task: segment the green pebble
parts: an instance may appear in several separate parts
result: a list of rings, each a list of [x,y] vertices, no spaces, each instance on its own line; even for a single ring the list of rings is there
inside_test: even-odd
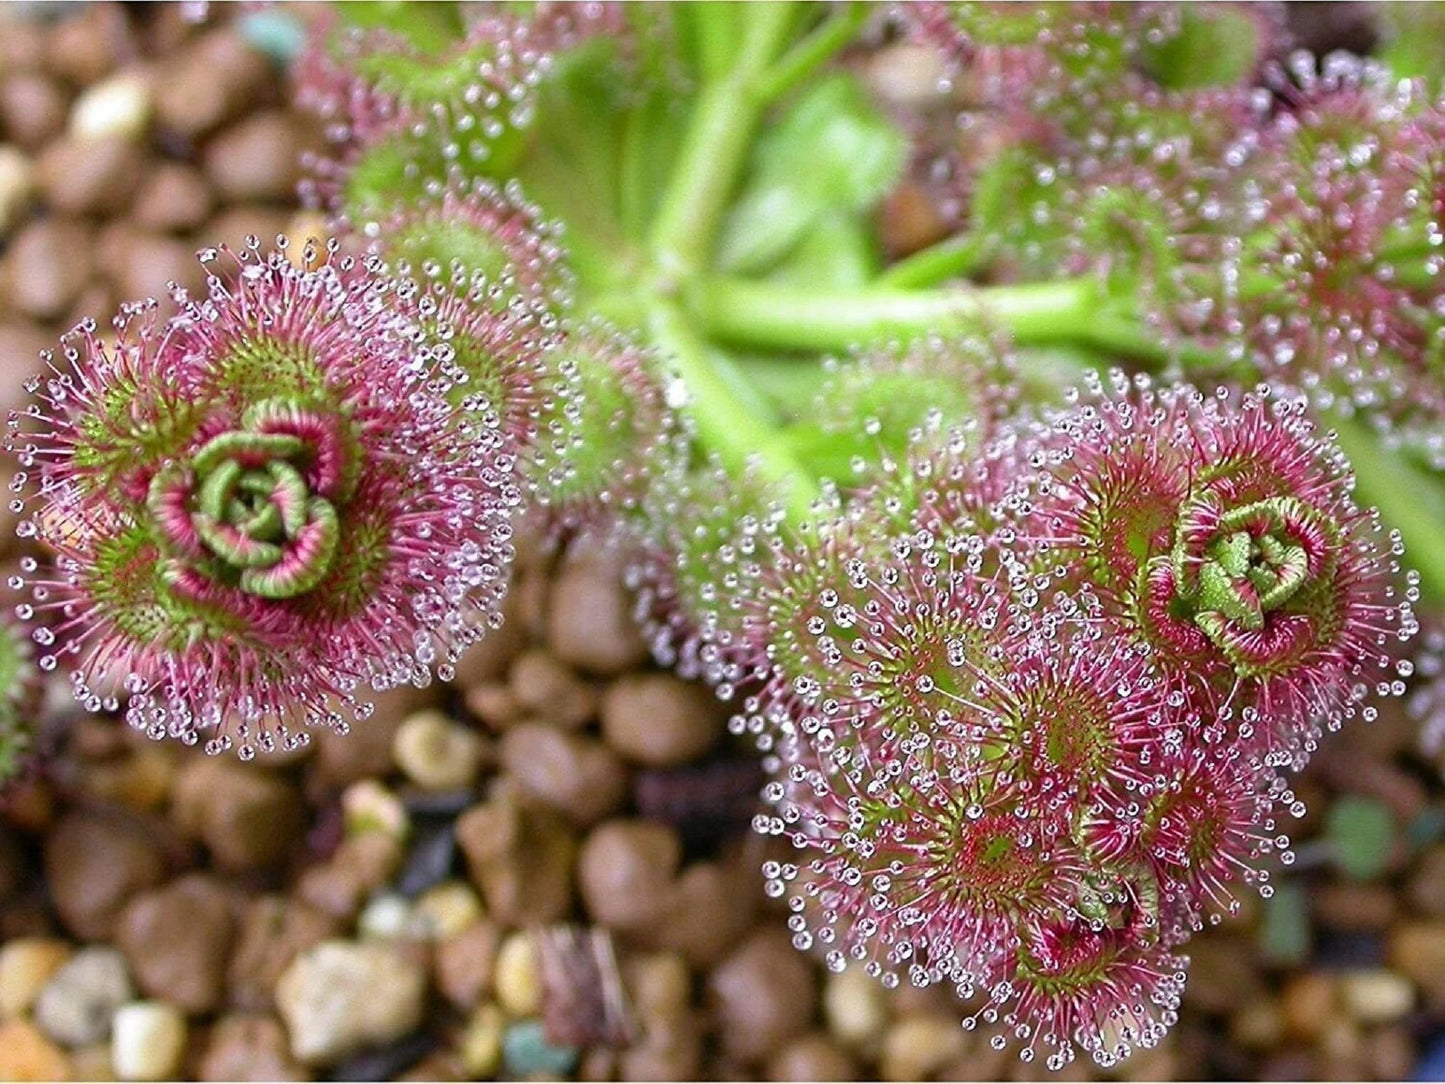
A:
[[[505,1031],[502,1042],[503,1056],[508,1075],[518,1078],[537,1076],[550,1077],[563,1077],[575,1069],[579,1057],[577,1048],[553,1044],[547,1039],[543,1023],[536,1019],[525,1019],[512,1024]]]

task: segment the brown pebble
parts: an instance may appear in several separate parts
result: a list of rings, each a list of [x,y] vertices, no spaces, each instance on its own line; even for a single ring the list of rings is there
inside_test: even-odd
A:
[[[110,940],[121,912],[135,895],[160,883],[165,871],[165,862],[153,839],[137,828],[99,813],[67,812],[44,841],[44,861],[46,877],[55,909],[70,932],[86,940]]]
[[[766,1071],[767,1079],[775,1081],[837,1081],[856,1079],[857,1067],[850,1055],[825,1033],[814,1032],[790,1042],[769,1059]]]
[[[306,870],[297,881],[295,892],[298,897],[327,914],[344,921],[353,920],[368,896],[393,876],[403,857],[402,845],[392,833],[380,831],[365,831],[347,837],[329,860]]]
[[[597,676],[613,676],[639,667],[648,659],[648,650],[633,616],[633,602],[622,582],[622,557],[611,551],[591,548],[569,555],[551,584],[547,641],[560,660]]]
[[[581,726],[596,716],[598,701],[596,690],[544,649],[526,650],[514,660],[509,673],[509,687],[518,704],[526,711],[548,723],[565,727]]]
[[[44,1081],[67,1080],[71,1078],[71,1067],[63,1051],[53,1043],[30,1021],[18,1018],[0,1024],[0,1081]]]
[[[619,1079],[629,1081],[670,1081],[704,1079],[702,1072],[702,1036],[690,1015],[671,1020],[649,1024],[642,1039],[622,1053],[619,1062]]]
[[[561,921],[570,910],[572,898],[572,869],[577,845],[565,822],[550,810],[522,808],[512,791],[499,787],[490,801],[471,808],[456,821],[456,839],[466,858],[473,884],[480,889],[489,911],[498,921],[515,927]]]
[[[218,133],[204,150],[203,163],[207,177],[223,198],[236,201],[253,200],[287,200],[291,198],[300,173],[300,158],[304,137],[290,113],[278,110],[255,114]]]
[[[1338,991],[1334,977],[1318,972],[1304,972],[1291,977],[1282,991],[1281,1002],[1286,1033],[1293,1038],[1311,1040],[1319,1037],[1340,1013]]]
[[[1221,931],[1213,936],[1199,939],[1190,945],[1189,994],[1192,1011],[1219,1014],[1232,1013],[1241,1003],[1255,1000],[1263,995],[1263,986],[1257,968],[1257,951],[1249,940],[1241,935],[1225,935]]]
[[[584,841],[578,860],[578,885],[586,909],[594,920],[619,932],[638,932],[654,925],[666,913],[683,851],[677,834],[667,827],[640,820],[612,820],[596,827]]]
[[[161,232],[182,232],[195,229],[204,222],[213,205],[213,198],[202,174],[194,168],[180,163],[162,162],[147,173],[134,200],[132,218],[138,226]]]
[[[651,767],[667,767],[697,759],[712,747],[724,731],[725,710],[714,695],[703,686],[686,683],[669,674],[632,674],[614,681],[603,695],[600,712],[603,733],[609,744],[629,760]]]
[[[468,711],[495,730],[503,730],[521,720],[526,713],[509,686],[500,683],[488,682],[469,687],[464,698]]]
[[[200,136],[239,114],[275,77],[265,57],[249,46],[231,29],[217,29],[201,35],[163,68],[156,89],[156,110],[159,123],[185,136]]]
[[[516,784],[520,794],[555,809],[580,827],[590,825],[617,811],[625,801],[627,789],[627,772],[618,755],[597,738],[562,731],[542,723],[528,723],[507,731],[501,742],[501,762]]]
[[[48,321],[60,316],[77,297],[91,275],[91,233],[82,223],[60,218],[46,218],[28,224],[14,238],[0,265],[0,290],[15,311],[41,321]]]
[[[301,830],[305,812],[298,789],[280,777],[230,758],[197,756],[184,765],[176,780],[172,817],[183,832],[204,842],[217,866],[230,870],[246,870],[278,861],[292,848]]]
[[[164,311],[168,312],[176,308],[170,296],[173,284],[184,288],[194,295],[202,294],[205,281],[205,269],[197,259],[194,247],[182,241],[150,234],[130,233],[121,245],[111,274],[116,293],[127,299],[158,299]]]
[[[24,382],[41,371],[40,351],[56,349],[58,341],[27,322],[0,322],[0,415],[8,416],[10,411],[23,409],[32,399],[24,389]]]
[[[100,215],[113,214],[127,207],[144,174],[144,154],[139,144],[127,136],[113,135],[95,139],[83,139],[67,136],[50,143],[37,159],[35,173],[37,186],[43,199],[59,213],[78,215]]]
[[[725,955],[753,920],[757,895],[756,864],[750,861],[742,862],[699,861],[687,866],[678,878],[668,906],[668,912],[652,937],[660,946],[680,951],[694,967],[709,967]]]
[[[937,202],[917,181],[904,180],[885,199],[879,210],[879,236],[886,252],[894,259],[909,255],[942,239],[948,232],[948,223],[938,209]]]
[[[817,980],[809,959],[792,947],[786,931],[769,927],[752,934],[711,972],[707,989],[713,1002],[720,1028],[720,1041],[726,1054],[747,1062],[759,1063],[776,1053],[786,1042],[804,1033],[816,1015],[818,996]]]
[[[230,1004],[245,1010],[260,1011],[272,1008],[275,983],[295,957],[336,934],[339,928],[334,919],[300,900],[277,896],[266,896],[248,903],[242,913],[234,950],[227,964],[227,985]]]
[[[1393,969],[1414,981],[1426,995],[1429,1002],[1438,1008],[1445,1007],[1445,921],[1434,920],[1407,923],[1396,926],[1391,932],[1388,945],[1388,958]]]
[[[1417,862],[1409,880],[1405,895],[1411,907],[1420,914],[1433,917],[1445,916],[1445,844],[1438,844],[1425,853]]]
[[[455,664],[453,684],[467,690],[485,683],[499,682],[504,679],[514,659],[526,647],[527,639],[518,614],[517,600],[510,590],[503,604],[503,622],[500,628],[489,630],[481,640],[469,648]]]
[[[195,873],[178,879],[158,890],[141,894],[132,900],[121,916],[117,930],[117,944],[125,954],[137,984],[146,995],[173,1003],[189,1014],[204,1014],[219,1007],[224,990],[226,965],[236,927],[232,912],[233,894],[214,880]]]
[[[0,71],[11,72],[31,72],[40,68],[44,61],[46,45],[44,24],[28,15],[16,5],[0,5]]]
[[[1415,1045],[1407,1031],[1402,1027],[1389,1027],[1377,1031],[1367,1037],[1364,1043],[1364,1056],[1367,1067],[1365,1074],[1370,1080],[1403,1080],[1408,1078],[1416,1063]]]
[[[15,72],[0,80],[0,142],[10,142],[30,151],[38,150],[64,129],[67,113],[67,96],[61,87],[52,79],[35,72]]]
[[[289,222],[289,214],[282,209],[255,204],[243,204],[222,210],[199,230],[195,236],[199,247],[225,245],[238,251],[246,245],[249,235],[257,238],[263,252],[272,250],[277,234],[283,234]]]
[[[1393,921],[1398,908],[1396,893],[1385,886],[1346,882],[1322,884],[1312,894],[1312,907],[1315,921],[1322,926],[1341,931],[1365,931],[1386,929]]]
[[[304,1081],[312,1079],[310,1072],[291,1057],[286,1032],[280,1021],[270,1015],[232,1015],[221,1018],[213,1028],[197,1068],[198,1080],[209,1081]]]
[[[409,685],[373,695],[374,711],[368,720],[353,721],[347,734],[339,734],[327,728],[318,729],[312,736],[317,751],[314,764],[319,781],[329,787],[339,788],[365,778],[386,776],[395,769],[393,750],[396,732],[407,717],[433,704],[437,695],[434,689],[419,690]]]
[[[467,928],[440,941],[435,948],[434,965],[436,984],[441,993],[456,1007],[463,1010],[472,1010],[491,990],[501,935],[498,927],[486,918],[470,924]]]
[[[50,71],[78,87],[98,82],[122,62],[137,56],[139,48],[122,4],[103,2],[84,5],[78,13],[59,22],[51,32],[46,55],[46,64]]]

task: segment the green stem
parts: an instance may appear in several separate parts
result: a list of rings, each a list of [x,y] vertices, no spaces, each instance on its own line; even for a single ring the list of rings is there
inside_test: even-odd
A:
[[[685,295],[690,310],[709,334],[732,343],[776,350],[843,351],[860,344],[892,338],[913,338],[936,332],[966,329],[983,321],[1001,324],[1021,343],[1088,340],[1088,328],[1101,303],[1096,282],[1085,279],[943,291],[859,290],[823,290],[718,277],[699,280]]]
[[[996,249],[996,236],[989,234],[959,234],[919,251],[892,265],[877,280],[878,285],[892,288],[911,289],[938,285],[950,279],[969,276],[980,270],[992,257]]]
[[[743,37],[733,68],[722,78],[702,88],[651,235],[651,248],[658,270],[668,279],[679,280],[697,272],[708,260],[723,211],[744,163],[751,138],[767,102],[757,94],[757,80],[779,52],[793,19],[793,3],[768,1],[741,5]]]
[[[1445,524],[1445,493],[1436,476],[1421,470],[1400,453],[1388,453],[1367,426],[1357,419],[1331,413],[1328,421],[1335,430],[1338,444],[1350,462],[1356,478],[1355,499],[1362,506],[1378,508],[1386,525],[1398,529],[1406,547],[1405,565],[1419,571],[1422,591],[1434,609],[1445,607],[1445,548],[1439,544],[1441,524]]]
[[[757,97],[764,102],[774,102],[805,80],[854,39],[869,16],[868,5],[855,0],[830,16],[763,73],[757,83]]]
[[[716,454],[727,472],[739,478],[751,462],[756,464],[764,480],[776,486],[790,521],[795,525],[812,518],[812,503],[820,497],[816,480],[801,466],[772,422],[739,397],[713,352],[695,331],[679,306],[674,302],[656,298],[649,307],[652,338],[666,353],[687,389],[689,413],[702,446]]]

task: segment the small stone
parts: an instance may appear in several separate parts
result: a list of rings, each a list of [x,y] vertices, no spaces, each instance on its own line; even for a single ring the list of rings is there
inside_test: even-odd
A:
[[[390,775],[395,768],[392,753],[396,731],[408,716],[431,705],[435,698],[433,690],[418,690],[409,684],[373,695],[374,713],[363,725],[353,726],[348,734],[340,735],[325,727],[314,734],[317,748],[315,766],[319,780],[332,787],[343,787],[364,778],[380,778]],[[264,222],[242,222],[238,221],[226,227],[229,232],[207,234],[217,241],[226,240],[234,246],[242,244],[239,234],[253,229],[265,243],[268,238]],[[285,224],[281,224],[270,230],[272,235]]]
[[[502,1037],[502,1055],[507,1074],[514,1078],[524,1079],[536,1077],[556,1079],[565,1077],[573,1071],[579,1061],[577,1048],[552,1043],[547,1038],[544,1026],[540,1020],[532,1019],[519,1021],[507,1027]]]
[[[250,200],[290,200],[299,175],[299,162],[303,146],[303,137],[294,118],[288,112],[277,110],[252,114],[216,135],[206,148],[202,161],[208,178],[223,198],[237,201]]]
[[[286,1034],[280,1022],[273,1017],[262,1015],[235,1015],[223,1017],[211,1030],[208,1043],[199,1063],[197,1077],[204,1081],[304,1081],[310,1079],[310,1073],[290,1056]]]
[[[1445,844],[1439,844],[1427,851],[1417,862],[1408,884],[1406,895],[1412,907],[1420,914],[1432,917],[1445,916]]]
[[[68,961],[74,950],[68,942],[50,938],[17,938],[0,946],[0,1020],[28,1014],[40,992],[53,975]]]
[[[1311,904],[1315,920],[1320,926],[1343,932],[1356,932],[1385,929],[1393,922],[1397,911],[1397,893],[1385,886],[1343,881],[1321,885],[1312,893]]]
[[[501,935],[497,925],[482,918],[461,931],[444,938],[437,944],[434,955],[434,968],[437,987],[452,1004],[462,1009],[468,1009],[476,1005],[492,988]]]
[[[299,900],[280,896],[266,896],[250,902],[242,914],[236,945],[228,964],[227,982],[232,1004],[251,1011],[269,1009],[273,1003],[273,992],[280,976],[297,956],[335,935],[338,926],[331,917]]]
[[[483,905],[476,893],[469,885],[458,881],[451,881],[433,887],[418,898],[415,904],[416,914],[433,940],[442,940],[456,935],[467,929],[484,917]]]
[[[854,1079],[857,1074],[857,1067],[852,1058],[828,1035],[815,1032],[789,1042],[768,1061],[766,1078],[775,1081],[837,1081]]]
[[[135,198],[131,218],[141,227],[162,232],[184,232],[193,230],[204,222],[212,207],[212,195],[201,173],[192,166],[167,161],[159,163],[148,172]]]
[[[641,1041],[622,1052],[619,1066],[618,1079],[632,1081],[658,1081],[703,1079],[702,1064],[702,1038],[695,1022],[688,1016],[665,1022],[649,1024]],[[722,1074],[713,1074],[716,1079],[728,1079]]]
[[[651,939],[659,946],[680,951],[695,968],[711,967],[734,947],[753,919],[756,898],[755,867],[750,861],[738,861],[736,854],[729,865],[708,861],[695,862],[683,870],[668,901],[667,914]]]
[[[1376,1031],[1365,1040],[1365,1055],[1368,1068],[1365,1075],[1371,1080],[1404,1080],[1410,1078],[1416,1062],[1416,1051],[1409,1034],[1402,1027],[1390,1027]],[[1416,1074],[1416,1079],[1429,1080],[1433,1074],[1422,1064]]]
[[[1394,972],[1386,970],[1346,972],[1339,978],[1339,992],[1344,1004],[1356,1020],[1366,1024],[1388,1023],[1400,1019],[1410,1012],[1414,1004],[1414,990],[1409,981]]]
[[[430,790],[445,790],[468,787],[475,783],[481,764],[484,750],[480,735],[439,711],[429,710],[410,715],[399,727],[394,738],[393,753],[396,764],[417,785]]]
[[[468,688],[464,698],[467,710],[494,730],[501,731],[521,720],[525,714],[525,710],[509,686],[498,682],[484,682]]]
[[[422,824],[415,831],[396,881],[397,891],[410,898],[421,894],[450,876],[455,864],[456,847],[454,822],[449,821],[439,824]]]
[[[171,297],[174,287],[185,288],[193,296],[204,295],[205,269],[196,257],[195,247],[181,240],[148,234],[133,233],[122,247],[121,265],[110,278],[118,294],[127,298],[154,298],[161,302],[162,310],[169,314],[175,307]]]
[[[407,1078],[406,1074],[419,1063],[437,1050],[439,1040],[425,1032],[415,1032],[400,1039],[378,1047],[372,1047],[350,1056],[332,1066],[328,1075],[337,1080],[368,1082],[390,1081]]]
[[[1230,1017],[1229,1034],[1232,1042],[1246,1049],[1255,1050],[1266,1050],[1276,1046],[1281,1042],[1285,1029],[1284,1015],[1277,1000],[1267,997],[1243,1002]]]
[[[650,1031],[653,1024],[663,1021],[677,1020],[687,1015],[690,1009],[692,994],[692,976],[685,961],[676,953],[660,952],[632,956],[624,960],[622,966],[625,987],[629,993],[635,1010]]]
[[[633,616],[633,603],[623,584],[621,556],[592,548],[570,554],[551,584],[548,611],[547,641],[560,661],[596,676],[610,677],[630,671],[647,662],[649,652]]]
[[[761,1062],[776,1053],[786,1042],[804,1033],[815,1015],[818,994],[815,976],[807,958],[793,948],[785,930],[770,928],[753,934],[711,972],[707,987],[716,1004],[724,1052],[747,1063]]]
[[[892,104],[916,109],[938,101],[947,85],[947,59],[939,49],[922,43],[902,41],[873,52],[863,76],[868,85],[886,101]]]
[[[66,219],[51,217],[30,223],[15,234],[0,265],[0,278],[4,283],[7,303],[17,312],[40,321],[51,321],[60,316],[80,294],[92,272],[92,234],[83,224]]]
[[[40,1081],[58,1081],[71,1079],[71,1067],[64,1052],[56,1046],[31,1022],[23,1019],[12,1019],[0,1025],[0,1080],[21,1082]]]
[[[503,1009],[513,1016],[526,1016],[535,1014],[540,1010],[542,1001],[542,980],[536,947],[529,932],[517,931],[509,935],[502,943],[497,956],[495,975],[496,998]]]
[[[276,989],[277,1007],[289,1031],[292,1055],[302,1062],[314,1065],[334,1062],[372,1045],[397,1041],[420,1024],[426,985],[425,971],[413,958],[385,944],[327,941],[298,956],[281,976]]]
[[[160,123],[185,136],[200,136],[240,113],[275,77],[270,65],[262,54],[249,46],[230,28],[211,30],[200,36],[162,69],[156,90],[156,109]]]
[[[18,220],[30,199],[33,189],[33,168],[31,162],[20,150],[13,146],[0,144],[0,237],[4,237]]]
[[[162,881],[166,864],[155,841],[140,830],[98,814],[72,812],[65,815],[45,839],[44,854],[45,873],[54,906],[67,928],[82,940],[103,940],[111,937],[121,911],[134,896]]]
[[[580,826],[590,825],[619,810],[626,799],[627,771],[618,755],[597,738],[563,731],[543,723],[527,723],[506,731],[501,743],[501,762],[521,793],[555,809]]]
[[[77,952],[51,979],[40,992],[34,1007],[34,1018],[38,1026],[51,1038],[65,1045],[80,1046],[100,1041],[109,1035],[115,1009],[136,997],[123,957],[116,949],[102,946],[88,946]]]
[[[366,897],[391,879],[402,858],[402,845],[395,837],[379,831],[362,833],[345,838],[330,860],[306,870],[297,881],[295,895],[336,919],[348,920],[356,914]]]
[[[141,813],[162,813],[170,797],[178,770],[177,758],[172,747],[158,743],[151,743],[144,746],[125,750],[118,759],[87,765],[83,784],[89,792]]]
[[[399,938],[418,939],[422,936],[423,930],[409,901],[395,893],[384,893],[371,899],[363,908],[357,920],[357,935],[364,939],[390,940]]]
[[[667,767],[696,759],[711,749],[724,731],[724,714],[720,702],[703,686],[686,683],[668,674],[627,675],[612,683],[603,695],[600,712],[603,734],[609,744],[626,758],[648,767]]]
[[[305,810],[298,790],[281,778],[265,770],[221,757],[195,757],[183,766],[176,782],[172,818],[183,832],[204,842],[218,867],[229,870],[244,870],[275,863],[285,856],[302,831]]]
[[[179,1009],[165,1002],[147,1001],[123,1005],[115,1011],[112,1034],[112,1064],[120,1080],[139,1081],[155,1081],[177,1077],[187,1041],[187,1030],[185,1018]]]
[[[550,810],[521,808],[511,791],[499,788],[491,801],[474,807],[457,820],[457,840],[466,858],[472,881],[481,890],[488,912],[507,925],[546,924],[564,919],[572,907],[572,871],[577,846],[565,823]]]
[[[37,151],[64,128],[67,110],[65,94],[55,81],[39,73],[18,71],[0,78],[0,129],[8,140],[28,151]]]
[[[103,215],[114,214],[124,209],[136,191],[143,173],[144,154],[140,145],[128,138],[114,135],[85,140],[70,135],[54,141],[40,154],[36,164],[36,184],[44,199],[58,212],[71,215]]]
[[[620,932],[640,931],[657,923],[667,911],[683,852],[676,833],[663,826],[640,820],[613,820],[596,827],[584,841],[578,861],[578,882],[583,901],[593,920]]]
[[[845,1043],[859,1047],[867,1045],[882,1035],[888,1021],[887,1006],[883,988],[879,981],[867,975],[861,967],[849,967],[840,972],[828,973],[823,992],[823,1009],[830,1033]]]
[[[579,727],[595,717],[598,703],[596,690],[544,649],[537,648],[524,652],[515,659],[509,673],[509,687],[522,709],[548,723],[564,727]]]
[[[98,82],[113,70],[121,58],[135,55],[139,48],[123,7],[117,3],[95,3],[86,5],[75,14],[59,22],[51,32],[45,61],[50,70],[77,86],[86,86]]]
[[[138,71],[120,73],[86,88],[72,106],[69,123],[69,134],[81,140],[94,140],[114,136],[132,139],[140,138],[147,130],[152,110],[152,94],[148,80]]]
[[[119,1079],[113,1064],[111,1043],[107,1041],[92,1044],[69,1051],[71,1079],[81,1081],[115,1081]]]
[[[141,990],[151,998],[164,998],[190,1013],[203,1014],[219,1007],[225,984],[225,970],[235,931],[230,894],[214,880],[198,874],[183,877],[158,890],[144,893],[132,900],[121,917],[117,932],[117,944],[124,951]]]
[[[410,818],[402,801],[396,794],[374,779],[363,779],[347,787],[340,798],[347,835],[358,835],[369,832],[377,832],[399,841],[404,841],[410,833]]]
[[[468,1020],[460,1042],[460,1051],[464,1067],[471,1079],[480,1080],[495,1076],[501,1064],[502,1050],[502,1038],[505,1026],[505,1018],[502,1010],[489,1001],[478,1006]]]
[[[890,1027],[884,1037],[879,1061],[882,1079],[888,1081],[924,1080],[943,1067],[965,1054],[967,1037],[957,1018],[931,1014],[905,1016]]]
[[[1303,972],[1292,977],[1286,984],[1282,992],[1281,1001],[1287,1033],[1295,1037],[1308,1040],[1319,1037],[1338,1013],[1337,986],[1332,977],[1318,972]]]
[[[1410,979],[1424,991],[1434,1004],[1445,1003],[1445,921],[1403,923],[1391,931],[1388,950],[1390,965],[1394,970]]]

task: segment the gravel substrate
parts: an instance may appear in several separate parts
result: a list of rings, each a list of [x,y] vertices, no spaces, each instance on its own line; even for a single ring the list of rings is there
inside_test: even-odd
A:
[[[59,751],[47,776],[17,791],[0,814],[0,1080],[193,1078],[219,1080],[572,1078],[581,1079],[1040,1079],[1047,1073],[959,1028],[959,1008],[935,992],[886,991],[855,971],[833,976],[790,945],[781,904],[764,898],[759,866],[781,852],[748,830],[761,777],[751,749],[726,734],[726,706],[652,666],[630,620],[619,555],[582,540],[560,555],[524,547],[505,627],[466,658],[454,684],[385,695],[371,721],[296,754],[245,764],[147,740],[113,719],[78,715],[61,680],[44,731]],[[0,7],[0,410],[17,406],[40,351],[81,316],[107,317],[122,299],[167,295],[167,282],[199,286],[198,247],[283,232],[300,242],[320,229],[292,200],[299,152],[318,143],[314,125],[288,111],[282,74],[238,36],[225,9],[191,26],[178,6],[95,4],[41,25]],[[1296,787],[1309,812],[1289,826],[1298,861],[1276,874],[1277,895],[1196,938],[1182,1018],[1162,1048],[1135,1056],[1114,1078],[1445,1078],[1445,761],[1423,757],[1414,725],[1393,706],[1329,741]],[[1346,855],[1339,826],[1364,810],[1387,818],[1395,844],[1363,865]],[[20,556],[5,522],[0,565]],[[1090,1067],[1075,1064],[1058,1076],[1085,1080]]]

